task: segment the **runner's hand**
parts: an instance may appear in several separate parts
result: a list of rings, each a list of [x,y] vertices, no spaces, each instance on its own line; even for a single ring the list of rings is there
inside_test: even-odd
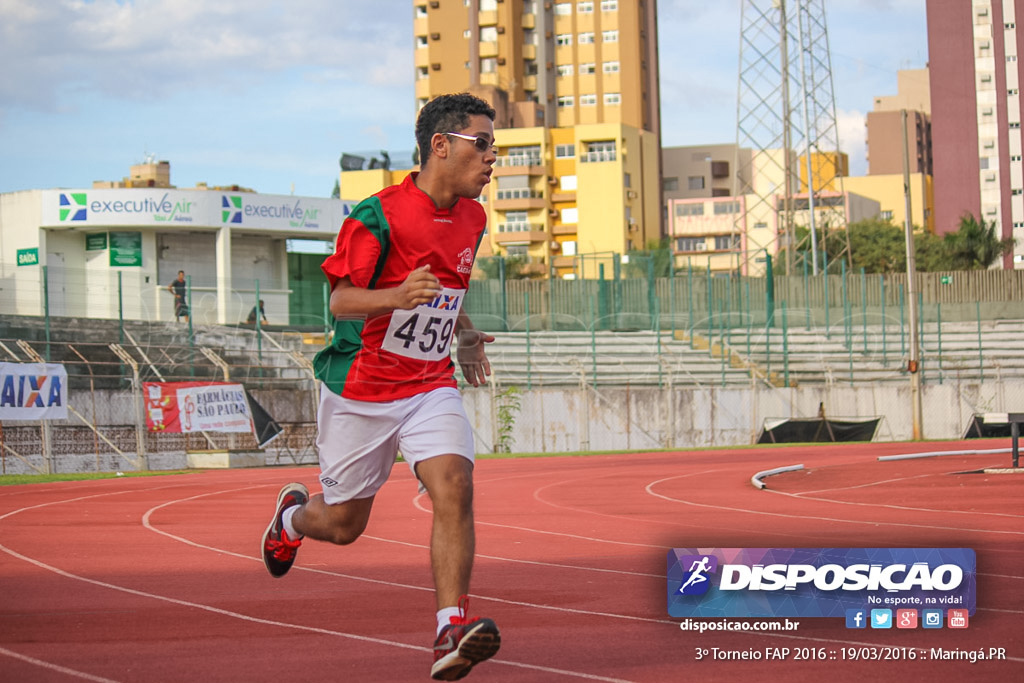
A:
[[[466,381],[475,387],[487,384],[486,379],[491,373],[489,362],[486,356],[484,344],[495,341],[495,337],[479,330],[473,329],[459,331],[458,344],[456,355],[461,369]]]
[[[443,290],[437,277],[430,273],[430,266],[426,265],[412,270],[405,280],[396,290],[398,300],[396,308],[408,310],[414,308],[419,305],[432,302]]]

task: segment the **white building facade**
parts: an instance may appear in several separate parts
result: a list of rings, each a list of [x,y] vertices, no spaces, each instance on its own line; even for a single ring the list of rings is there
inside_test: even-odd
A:
[[[195,323],[230,324],[243,321],[258,298],[265,301],[268,316],[282,323],[290,320],[289,310],[296,302],[289,285],[295,275],[289,272],[289,252],[330,254],[339,228],[353,203],[330,199],[226,191],[155,188],[124,188],[116,189],[35,190],[0,194],[0,314],[68,316],[174,321],[174,298],[167,287],[183,269],[190,284],[191,312]]]

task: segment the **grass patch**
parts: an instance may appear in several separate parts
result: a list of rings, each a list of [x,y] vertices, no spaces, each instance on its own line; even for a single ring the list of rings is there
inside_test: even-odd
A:
[[[195,470],[168,470],[166,471],[133,471],[125,472],[120,475],[113,472],[59,473],[53,474],[30,474],[0,475],[0,486],[48,483],[68,481],[97,480],[131,477],[147,477],[195,473]]]

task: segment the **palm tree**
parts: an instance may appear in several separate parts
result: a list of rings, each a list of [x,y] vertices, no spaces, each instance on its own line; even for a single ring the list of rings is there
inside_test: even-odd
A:
[[[1008,252],[1012,251],[1015,241],[1013,237],[999,238],[997,231],[997,221],[987,221],[977,219],[967,212],[961,217],[959,230],[954,233],[949,233],[944,236],[944,241],[950,253],[954,270],[985,270]]]

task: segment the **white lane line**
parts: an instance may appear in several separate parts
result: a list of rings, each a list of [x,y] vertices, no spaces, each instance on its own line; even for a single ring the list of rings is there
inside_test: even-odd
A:
[[[0,654],[32,664],[42,668],[97,683],[119,683],[115,680],[102,677],[90,674],[41,660],[21,654],[6,648],[0,647]]]
[[[1009,535],[1024,536],[1024,531],[1007,531],[922,524],[916,524],[886,521],[853,520],[849,519],[825,517],[813,515],[800,515],[765,511],[702,503],[676,498],[655,492],[652,487],[681,477],[669,477],[654,481],[647,485],[646,490],[652,496],[680,504],[709,509],[745,513],[753,515],[802,520],[809,520],[842,523],[855,525],[882,526],[888,526],[953,531]]]

